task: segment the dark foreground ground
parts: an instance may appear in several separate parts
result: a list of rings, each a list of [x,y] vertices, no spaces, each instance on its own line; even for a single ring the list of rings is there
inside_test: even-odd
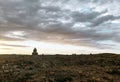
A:
[[[68,55],[70,56],[64,55],[52,55],[54,56],[46,55],[36,56],[14,55],[1,55],[0,58],[0,82],[120,82],[120,55],[108,54],[99,54],[97,55]]]

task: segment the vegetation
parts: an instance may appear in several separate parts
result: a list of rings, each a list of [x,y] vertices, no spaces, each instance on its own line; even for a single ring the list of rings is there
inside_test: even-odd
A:
[[[0,82],[120,82],[120,77],[119,79],[120,73],[120,55],[104,53],[105,54],[99,54],[81,55],[76,55],[78,54],[72,55],[37,55],[33,56],[27,55],[1,55],[0,58]]]

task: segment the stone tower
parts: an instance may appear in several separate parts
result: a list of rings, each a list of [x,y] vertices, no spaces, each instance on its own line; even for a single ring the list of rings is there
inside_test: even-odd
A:
[[[34,47],[32,54],[33,55],[38,55],[37,49],[35,48]]]

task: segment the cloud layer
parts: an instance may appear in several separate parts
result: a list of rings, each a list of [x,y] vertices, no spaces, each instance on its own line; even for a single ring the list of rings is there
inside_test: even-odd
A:
[[[107,0],[109,1],[103,0],[54,0],[0,0],[0,40],[15,41],[35,40],[40,41],[52,42],[65,44],[69,44],[81,46],[85,46],[99,48],[113,48],[112,46],[118,47],[116,44],[120,42],[120,32],[119,34],[120,28],[120,4],[119,0]],[[108,42],[113,42],[111,43],[106,43]]]

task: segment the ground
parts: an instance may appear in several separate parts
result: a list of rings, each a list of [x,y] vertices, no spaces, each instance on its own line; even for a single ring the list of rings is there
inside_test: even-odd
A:
[[[0,58],[0,82],[120,82],[120,55],[113,54],[109,54],[105,53],[107,54],[103,54],[77,55],[76,54],[70,55],[40,55],[36,56],[28,55],[1,55]]]

